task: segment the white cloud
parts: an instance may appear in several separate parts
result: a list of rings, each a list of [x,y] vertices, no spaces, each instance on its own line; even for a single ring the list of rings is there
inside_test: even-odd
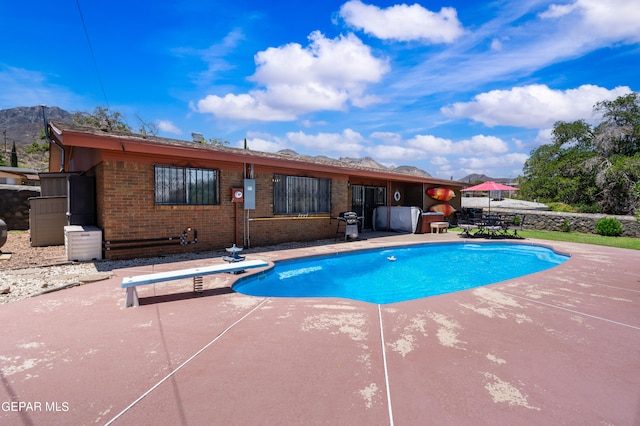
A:
[[[510,153],[505,155],[495,156],[467,157],[458,159],[457,162],[459,164],[460,168],[461,177],[471,173],[485,173],[492,169],[510,169],[519,171],[515,174],[517,175],[521,171],[524,164],[529,157],[527,154],[519,153]],[[510,177],[508,176],[493,176],[496,177]]]
[[[375,132],[370,135],[371,139],[372,138],[380,140],[387,143],[394,144],[398,144],[402,142],[402,136],[399,134],[391,132]]]
[[[182,134],[182,132],[174,123],[169,120],[158,120],[157,119],[156,124],[161,131],[178,135]]]
[[[349,88],[358,87],[364,82],[377,82],[388,69],[387,61],[378,59],[372,55],[370,47],[366,45],[354,35],[350,34],[333,39],[329,39],[319,32],[315,31],[309,35],[310,44],[306,49],[296,43],[291,43],[281,47],[268,49],[257,54],[255,58],[258,69],[252,78],[265,85],[280,84],[307,84],[312,81],[325,85]]]
[[[493,136],[477,135],[467,139],[456,142],[448,139],[439,138],[431,135],[418,135],[408,141],[408,145],[426,152],[441,155],[449,155],[453,154],[457,155],[482,153],[483,154],[490,154],[506,152],[509,146],[499,138]]]
[[[365,4],[358,0],[350,0],[340,8],[340,16],[350,25],[378,38],[403,41],[419,40],[434,43],[451,43],[464,33],[462,26],[457,17],[457,13],[454,8],[444,7],[438,12],[432,12],[418,4],[409,5],[401,4],[382,9],[376,6]]]
[[[263,97],[261,92],[254,92],[256,93],[238,95],[228,94],[223,97],[215,95],[209,95],[197,102],[196,112],[211,113],[220,118],[240,119],[266,121],[289,121],[295,119],[295,115],[288,112],[272,108],[267,104],[258,99]]]
[[[491,42],[490,46],[491,50],[495,51],[499,51],[502,50],[503,46],[502,41],[499,39],[498,38],[494,38]]]
[[[440,109],[444,114],[450,117],[461,118],[469,118],[489,126],[504,125],[531,128],[540,128],[551,127],[556,121],[573,121],[578,119],[593,120],[593,107],[598,101],[614,99],[632,91],[629,87],[618,87],[612,90],[592,85],[583,85],[576,89],[560,90],[551,89],[545,85],[530,85],[528,86],[516,87],[509,90],[495,90],[477,95],[472,102],[460,102]]]
[[[243,32],[239,29],[234,29],[225,36],[221,42],[212,45],[204,49],[198,49],[191,47],[181,47],[172,49],[172,53],[178,57],[191,56],[200,58],[207,66],[207,70],[191,73],[190,76],[194,82],[201,85],[210,84],[211,81],[219,78],[222,73],[228,72],[236,67],[225,58],[237,48],[241,41],[245,39]]]
[[[630,0],[578,0],[573,3],[559,5],[554,3],[544,12],[539,15],[542,19],[577,18],[576,25],[588,39],[621,40],[636,42],[640,41],[640,27],[638,23],[640,19],[640,8],[637,2]]]
[[[209,95],[197,102],[196,111],[206,113],[211,113],[221,118],[246,119],[265,121],[289,121],[304,113],[325,110],[345,110],[349,103],[358,106],[364,106],[377,101],[375,97],[364,94],[367,84],[379,82],[384,74],[389,70],[388,60],[376,58],[369,47],[365,45],[353,34],[332,39],[327,38],[319,32],[314,32],[309,35],[310,44],[305,48],[295,42],[276,48],[270,48],[255,55],[256,73],[250,78],[261,85],[265,89],[254,90],[245,94]]]
[[[480,22],[455,43],[438,53],[424,56],[422,62],[414,66],[393,71],[398,76],[390,87],[391,95],[416,96],[426,96],[436,93],[460,92],[460,88],[472,90],[501,81],[519,81],[545,68],[578,58],[601,49],[615,49],[622,43],[636,43],[640,41],[640,8],[635,0],[570,0],[566,2],[557,0],[558,4],[570,3],[565,6],[555,6],[538,15],[533,14],[542,2],[537,1],[515,2],[501,2],[495,17],[485,22]],[[565,76],[568,82],[573,76]],[[598,70],[598,65],[594,63],[593,68]],[[616,73],[614,69],[604,72]]]
[[[257,151],[268,152],[276,152],[288,148],[287,144],[279,138],[276,138],[272,136],[266,136],[266,138],[261,136],[251,136],[247,138],[247,145],[249,149]]]
[[[544,144],[548,144],[552,142],[553,133],[553,129],[551,128],[546,128],[548,129],[543,129],[539,130],[534,140],[534,144],[535,144],[534,148],[540,146]]]
[[[297,147],[304,148],[305,152],[312,151],[318,153],[326,153],[326,155],[349,156],[357,156],[362,154],[365,145],[365,141],[361,134],[350,129],[346,129],[341,133],[319,133],[315,135],[311,135],[300,132],[290,132],[285,135],[295,151]]]
[[[514,170],[513,175],[519,174],[514,171],[522,167],[529,155],[518,152],[509,152],[508,144],[496,136],[476,135],[467,139],[456,141],[440,138],[430,135],[417,135],[405,141],[400,134],[389,132],[376,132],[366,137],[354,130],[348,128],[341,132],[308,134],[302,131],[290,132],[281,137],[266,133],[251,132],[246,135],[249,149],[271,152],[275,152],[285,149],[291,149],[299,153],[309,155],[325,155],[332,158],[349,157],[371,157],[376,161],[389,167],[399,164],[409,164],[425,169],[434,176],[461,177],[470,173],[488,173],[492,170]],[[378,139],[382,143],[374,144],[373,139]]]
[[[400,162],[405,165],[408,162],[412,162],[425,159],[429,156],[427,152],[416,147],[395,145],[379,145],[368,148],[367,154],[376,160],[383,163],[396,162]]]
[[[445,166],[450,164],[449,160],[447,157],[441,156],[433,156],[429,158],[429,162],[434,165],[439,166]]]
[[[356,157],[364,155],[367,143],[360,133],[356,132],[351,129],[346,129],[341,133],[326,133],[308,134],[301,131],[286,133],[284,137],[280,137],[265,133],[258,133],[252,132],[248,134],[247,142],[250,149],[268,152],[275,152],[285,149],[291,149],[302,154],[311,155],[325,155],[335,158],[342,156],[352,156]]]
[[[544,12],[538,15],[541,19],[553,19],[561,17],[567,15],[576,9],[576,3],[572,4],[566,4],[560,5],[554,4],[550,5],[548,9]]]

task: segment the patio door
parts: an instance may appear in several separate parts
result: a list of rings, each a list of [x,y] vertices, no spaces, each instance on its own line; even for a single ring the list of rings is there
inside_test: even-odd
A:
[[[373,213],[376,207],[386,205],[386,187],[356,185],[352,185],[352,211],[356,212],[361,219],[361,225],[362,229],[373,229]]]

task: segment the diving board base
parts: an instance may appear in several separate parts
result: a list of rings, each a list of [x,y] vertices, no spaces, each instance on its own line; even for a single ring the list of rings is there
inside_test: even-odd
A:
[[[139,301],[136,287],[127,287],[126,290],[125,300],[124,305],[125,303],[125,308],[130,307],[138,307],[139,305]]]

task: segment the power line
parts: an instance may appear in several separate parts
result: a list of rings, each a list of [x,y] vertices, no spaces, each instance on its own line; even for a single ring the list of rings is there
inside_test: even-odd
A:
[[[80,3],[80,0],[76,0],[77,5],[82,24],[87,41],[93,63],[100,87],[106,103],[108,109],[110,109],[109,103],[103,83],[99,70],[89,35],[83,14]]]

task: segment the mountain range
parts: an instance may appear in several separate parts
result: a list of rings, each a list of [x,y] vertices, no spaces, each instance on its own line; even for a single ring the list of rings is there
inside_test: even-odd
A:
[[[16,142],[16,145],[29,145],[35,140],[40,142],[40,137],[41,131],[44,127],[43,107],[37,106],[31,107],[18,107],[4,110],[0,110],[0,130],[4,136],[5,130],[8,143]],[[72,121],[70,113],[58,107],[44,107],[47,120],[52,119],[62,121]]]
[[[9,164],[13,144],[15,143],[19,166],[43,172],[48,170],[48,152],[28,152],[28,148],[35,142],[39,144],[45,142],[41,137],[43,133],[44,126],[43,107],[38,106],[22,107],[0,110],[0,156]],[[63,121],[71,121],[71,114],[58,107],[44,107],[47,120],[51,119]]]

